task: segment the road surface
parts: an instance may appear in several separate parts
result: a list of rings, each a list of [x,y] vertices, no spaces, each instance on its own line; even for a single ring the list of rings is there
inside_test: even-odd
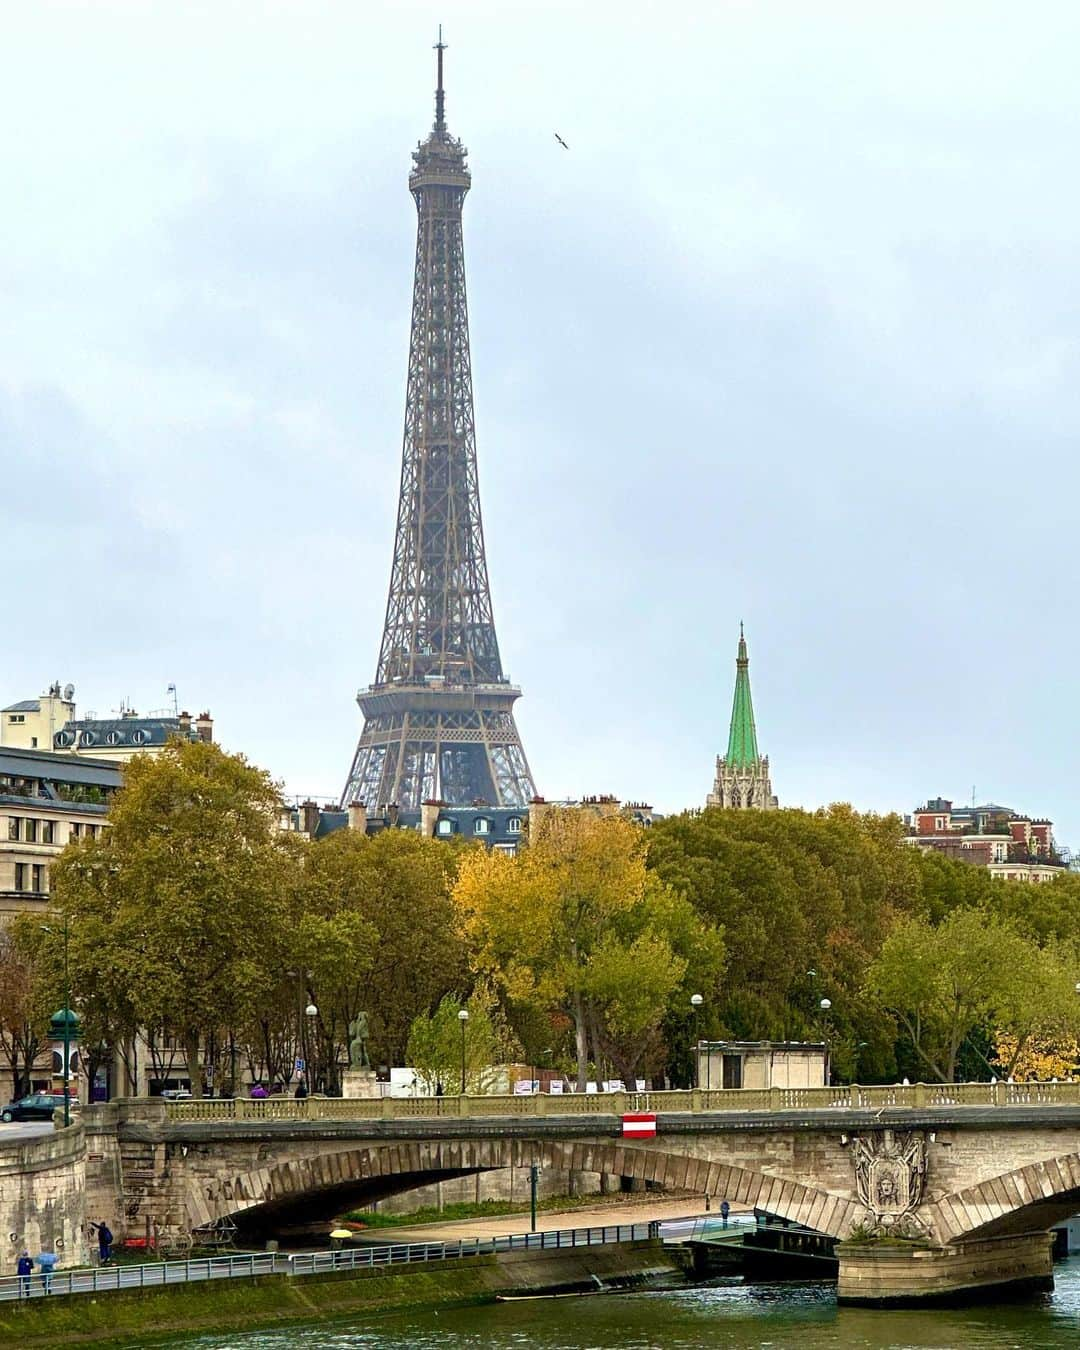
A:
[[[54,1128],[53,1123],[46,1121],[29,1121],[23,1122],[0,1123],[0,1148],[52,1132]]]

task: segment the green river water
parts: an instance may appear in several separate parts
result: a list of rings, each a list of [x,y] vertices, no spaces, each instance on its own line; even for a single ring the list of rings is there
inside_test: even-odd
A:
[[[1080,1257],[1056,1265],[1056,1291],[1021,1303],[957,1310],[889,1311],[837,1308],[832,1287],[820,1286],[714,1284],[670,1291],[517,1302],[459,1309],[293,1325],[283,1329],[191,1335],[167,1343],[188,1350],[422,1350],[699,1350],[718,1347],[796,1347],[800,1350],[953,1350],[957,1347],[1030,1350],[1080,1350]]]

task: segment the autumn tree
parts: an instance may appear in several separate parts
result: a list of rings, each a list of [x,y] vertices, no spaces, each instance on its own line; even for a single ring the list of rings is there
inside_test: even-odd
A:
[[[267,773],[209,743],[173,741],[158,757],[136,757],[126,766],[124,785],[112,802],[109,830],[100,838],[69,845],[53,869],[54,898],[83,951],[72,969],[80,1006],[125,1031],[132,1025],[171,1029],[184,1048],[194,1095],[201,1095],[200,1053],[221,1028],[240,1025],[266,994],[268,958],[286,944],[287,899],[297,866],[291,844],[277,829],[279,795]]]
[[[691,983],[715,980],[723,959],[723,940],[715,928],[701,922],[687,902],[645,867],[647,837],[643,830],[620,817],[600,817],[586,811],[552,810],[543,817],[529,842],[516,856],[476,850],[464,858],[454,893],[472,946],[477,970],[501,988],[510,1001],[552,1009],[569,1018],[573,1028],[579,1090],[585,1090],[589,1063],[613,1062],[624,1081],[633,1083],[639,1063],[669,1004],[680,991],[688,999]]]
[[[48,1043],[49,1017],[59,1004],[51,1002],[54,995],[47,973],[47,937],[37,920],[26,915],[19,915],[7,931],[0,931],[0,1050],[10,1067],[15,1098],[30,1093],[35,1062]]]

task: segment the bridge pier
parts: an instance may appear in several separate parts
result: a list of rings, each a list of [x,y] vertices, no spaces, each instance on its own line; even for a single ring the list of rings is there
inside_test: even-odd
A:
[[[864,1243],[842,1242],[835,1247],[839,1262],[837,1297],[840,1304],[886,1307],[992,1302],[1053,1288],[1051,1233],[1042,1232],[939,1245],[893,1240],[880,1240]]]

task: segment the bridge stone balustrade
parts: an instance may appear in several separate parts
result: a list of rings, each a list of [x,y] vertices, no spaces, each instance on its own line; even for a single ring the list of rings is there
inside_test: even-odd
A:
[[[998,1083],[857,1085],[808,1088],[736,1089],[593,1094],[416,1097],[369,1099],[320,1098],[206,1099],[167,1104],[168,1118],[173,1121],[238,1119],[255,1120],[458,1118],[464,1116],[617,1115],[627,1110],[723,1112],[896,1108],[917,1109],[943,1107],[1080,1106],[1080,1080],[1054,1083]]]
[[[612,1174],[763,1210],[839,1239],[840,1297],[857,1301],[915,1300],[1013,1285],[1043,1285],[1051,1278],[1048,1227],[1080,1209],[1080,1084],[927,1085],[727,1092],[360,1100],[310,1098],[190,1102],[122,1101],[83,1110],[87,1139],[94,1141],[96,1202],[122,1208],[129,1230],[141,1233],[147,1221],[188,1231],[218,1222],[234,1223],[252,1237],[295,1222],[329,1219],[343,1210],[438,1181],[538,1163],[546,1170]],[[658,1109],[656,1140],[622,1140],[620,1114],[643,1107]]]

